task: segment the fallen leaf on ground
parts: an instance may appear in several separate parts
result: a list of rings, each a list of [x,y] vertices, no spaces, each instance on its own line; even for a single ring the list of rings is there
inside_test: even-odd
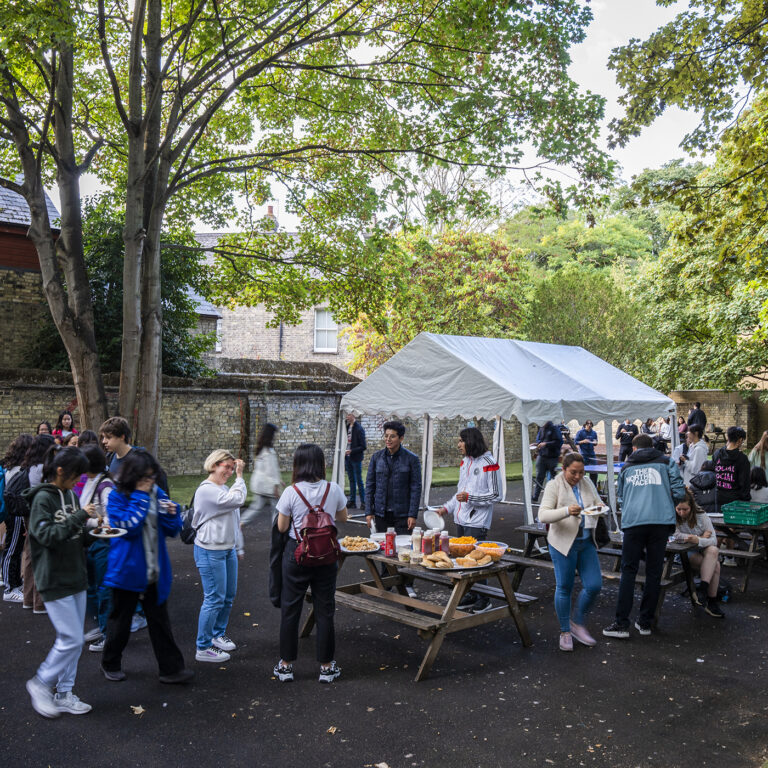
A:
[[[327,729],[327,733],[334,734],[337,732],[337,727],[335,726],[331,726]]]
[[[244,612],[243,616],[250,617],[251,615],[251,613],[249,612]]]
[[[130,705],[133,712],[133,714],[138,715],[140,716],[144,714],[146,710],[141,705],[137,706]]]

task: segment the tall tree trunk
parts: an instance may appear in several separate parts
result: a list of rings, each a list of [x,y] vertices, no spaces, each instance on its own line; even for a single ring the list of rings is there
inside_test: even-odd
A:
[[[143,125],[143,73],[142,48],[145,13],[145,2],[137,0],[134,7],[131,41],[132,46],[129,69],[128,104],[128,162],[125,227],[124,232],[125,256],[123,274],[123,321],[119,401],[119,412],[136,429],[136,403],[141,354],[141,274],[145,234],[145,147]]]
[[[144,210],[143,228],[146,233],[141,268],[141,350],[136,427],[136,441],[156,455],[159,435],[159,419],[162,397],[162,339],[161,248],[160,244],[166,191],[170,167],[168,149],[160,153],[162,114],[162,101],[160,88],[162,47],[161,38],[162,14],[162,0],[148,0],[146,29],[144,33],[146,78],[145,82],[144,155],[146,163],[143,200]]]

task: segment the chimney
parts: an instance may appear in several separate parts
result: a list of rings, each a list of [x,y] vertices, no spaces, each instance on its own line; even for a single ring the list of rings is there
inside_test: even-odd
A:
[[[274,213],[274,207],[270,204],[267,208],[267,213],[264,219],[264,225],[266,229],[276,231],[278,228],[278,221],[276,216]]]

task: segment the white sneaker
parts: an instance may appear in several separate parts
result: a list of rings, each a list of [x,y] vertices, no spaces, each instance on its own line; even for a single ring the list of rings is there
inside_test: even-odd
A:
[[[88,645],[88,650],[91,652],[96,652],[101,653],[104,648],[105,640],[104,636],[102,636],[94,642]]]
[[[130,631],[133,633],[147,627],[147,619],[143,616],[139,614],[134,614],[132,619]]]
[[[212,638],[212,642],[213,646],[223,651],[232,651],[236,650],[237,646],[229,637],[225,635],[220,635],[222,636]]]
[[[10,590],[6,590],[3,595],[3,601],[10,602],[19,603],[23,603],[24,599],[23,594],[21,588],[17,588]]]
[[[26,688],[30,696],[32,705],[36,712],[42,716],[48,718],[55,718],[60,715],[60,711],[55,704],[53,692],[36,676],[26,681]]]
[[[326,667],[321,666],[320,670],[319,679],[319,683],[330,683],[341,675],[341,670],[337,665],[336,661],[334,660]]]
[[[54,697],[54,703],[57,709],[61,712],[65,712],[76,715],[86,714],[92,710],[92,706],[82,701],[71,691],[63,693],[56,693]]]
[[[723,556],[722,565],[726,567],[738,567],[738,563],[735,557],[729,556]]]
[[[228,661],[231,658],[229,654],[214,646],[212,646],[206,649],[197,649],[195,657],[197,661],[206,662],[219,663]]]
[[[87,632],[84,636],[84,642],[96,642],[103,634],[100,628],[97,627]]]

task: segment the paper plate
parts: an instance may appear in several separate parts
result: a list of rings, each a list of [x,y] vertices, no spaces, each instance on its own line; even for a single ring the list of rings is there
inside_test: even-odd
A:
[[[445,526],[445,521],[444,517],[437,514],[436,510],[441,507],[437,506],[435,507],[427,507],[423,515],[425,524],[427,528],[443,530]]]

